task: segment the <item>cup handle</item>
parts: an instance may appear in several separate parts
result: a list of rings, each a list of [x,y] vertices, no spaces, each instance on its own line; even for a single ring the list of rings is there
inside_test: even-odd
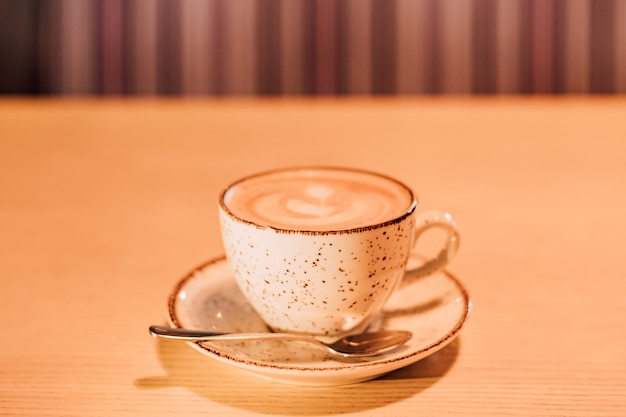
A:
[[[415,220],[415,230],[412,245],[414,246],[423,233],[432,228],[436,228],[443,229],[447,235],[447,240],[442,250],[432,259],[417,268],[408,269],[401,283],[401,287],[409,284],[416,279],[436,272],[444,268],[455,255],[459,245],[460,237],[458,229],[455,221],[450,213],[442,211],[435,210],[419,214]]]

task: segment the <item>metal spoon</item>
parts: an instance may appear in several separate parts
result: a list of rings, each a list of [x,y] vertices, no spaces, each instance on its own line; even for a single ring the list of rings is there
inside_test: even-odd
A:
[[[384,330],[347,336],[333,343],[325,343],[311,336],[283,333],[232,333],[190,330],[153,325],[149,329],[151,334],[155,337],[195,342],[202,341],[247,340],[286,340],[311,343],[325,348],[332,354],[348,358],[373,356],[390,351],[407,342],[412,336],[412,332],[400,330]]]

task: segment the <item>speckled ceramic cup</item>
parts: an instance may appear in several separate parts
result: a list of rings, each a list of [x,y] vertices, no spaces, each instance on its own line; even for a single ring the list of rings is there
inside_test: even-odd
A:
[[[239,287],[252,306],[273,330],[315,335],[321,338],[334,339],[363,330],[381,310],[386,301],[399,284],[420,275],[430,273],[445,266],[457,250],[459,237],[455,222],[449,214],[437,211],[416,215],[417,200],[411,190],[397,180],[371,172],[340,168],[316,167],[280,170],[247,177],[228,186],[220,198],[220,216],[222,235],[227,257]],[[446,232],[447,240],[445,246],[437,256],[417,270],[407,271],[406,266],[410,250],[419,235],[430,228],[440,228]]]

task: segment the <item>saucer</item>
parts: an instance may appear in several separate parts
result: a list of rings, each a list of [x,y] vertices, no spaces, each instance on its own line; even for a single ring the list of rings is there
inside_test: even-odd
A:
[[[329,355],[323,348],[303,343],[283,341],[245,341],[189,342],[191,346],[210,357],[242,369],[260,377],[278,382],[297,385],[326,386],[351,384],[369,380],[414,363],[439,350],[452,341],[462,329],[471,309],[471,301],[462,283],[446,271],[441,271],[418,280],[397,290],[387,302],[383,311],[374,321],[369,329],[374,330],[383,328],[409,330],[414,336],[406,344],[388,353],[364,359],[338,359]],[[238,288],[226,259],[222,256],[211,260],[199,266],[182,278],[175,286],[168,299],[168,318],[171,326],[189,329],[240,332],[270,332],[267,326],[247,302]],[[423,262],[418,254],[412,254],[409,263],[409,267]]]

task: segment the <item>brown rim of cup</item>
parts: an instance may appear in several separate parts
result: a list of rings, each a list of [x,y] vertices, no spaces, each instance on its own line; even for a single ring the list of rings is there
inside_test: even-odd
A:
[[[356,233],[381,228],[402,222],[405,219],[415,211],[418,203],[417,198],[411,189],[402,182],[392,177],[372,171],[364,169],[328,166],[303,166],[299,167],[291,167],[274,169],[260,172],[243,177],[231,183],[220,193],[219,204],[223,211],[231,218],[237,221],[245,224],[254,226],[259,229],[269,229],[279,233],[291,234],[314,235],[330,235]],[[301,171],[304,170],[345,171],[370,175],[385,179],[395,183],[407,190],[411,198],[411,204],[402,215],[387,221],[366,226],[346,229],[330,230],[306,230],[286,229],[264,224],[260,224],[256,222],[244,219],[232,212],[227,206],[224,201],[225,194],[236,185],[251,179],[272,174],[291,171]]]

